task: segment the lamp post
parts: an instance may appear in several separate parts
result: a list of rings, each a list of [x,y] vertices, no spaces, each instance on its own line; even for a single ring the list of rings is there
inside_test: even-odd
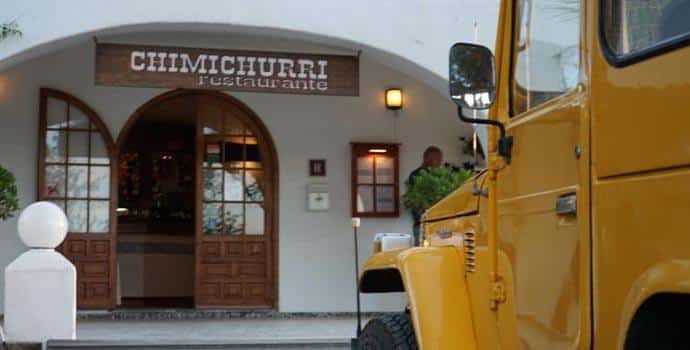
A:
[[[360,218],[352,218],[352,222],[354,241],[355,263],[355,287],[356,295],[357,329],[356,336],[351,342],[351,348],[355,350],[359,349],[359,338],[362,332],[361,319],[361,307],[359,287],[359,265],[358,242],[358,229],[361,224]]]

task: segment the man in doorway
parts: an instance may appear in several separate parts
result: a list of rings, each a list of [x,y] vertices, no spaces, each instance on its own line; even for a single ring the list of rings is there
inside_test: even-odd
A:
[[[423,154],[422,164],[420,166],[410,173],[407,182],[412,186],[415,182],[416,177],[423,169],[437,168],[443,165],[443,153],[439,147],[433,145],[428,147],[427,147]],[[414,243],[417,247],[420,242],[420,222],[422,213],[412,210],[412,215],[414,223],[413,226]]]

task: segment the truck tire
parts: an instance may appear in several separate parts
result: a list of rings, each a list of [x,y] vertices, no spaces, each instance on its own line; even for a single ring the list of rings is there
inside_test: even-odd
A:
[[[417,350],[418,348],[414,329],[409,315],[405,313],[386,315],[374,318],[367,323],[360,336],[360,346],[361,350]]]

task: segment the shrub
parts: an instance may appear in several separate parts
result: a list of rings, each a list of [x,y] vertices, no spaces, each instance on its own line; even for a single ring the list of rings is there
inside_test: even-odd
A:
[[[9,171],[0,166],[0,220],[10,219],[19,208],[18,197],[18,192],[14,175]]]
[[[406,192],[403,197],[404,205],[416,213],[421,214],[442,199],[454,191],[471,176],[471,172],[448,166],[443,166],[435,168],[422,169],[416,176],[414,180],[414,184],[406,183]]]

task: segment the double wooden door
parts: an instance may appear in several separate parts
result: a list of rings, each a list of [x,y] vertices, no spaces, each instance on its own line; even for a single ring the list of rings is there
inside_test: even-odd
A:
[[[145,109],[173,98],[188,98],[195,102],[196,147],[195,280],[195,305],[200,308],[273,308],[275,304],[275,195],[276,191],[275,152],[266,129],[255,114],[241,103],[222,93],[176,90],[155,98],[140,109],[131,119],[144,115]],[[59,249],[75,265],[77,272],[78,307],[85,309],[112,309],[116,307],[118,285],[116,225],[117,191],[117,150],[110,133],[96,112],[83,102],[66,93],[50,89],[41,89],[39,122],[38,199],[51,201],[64,209],[69,221],[69,234]]]

